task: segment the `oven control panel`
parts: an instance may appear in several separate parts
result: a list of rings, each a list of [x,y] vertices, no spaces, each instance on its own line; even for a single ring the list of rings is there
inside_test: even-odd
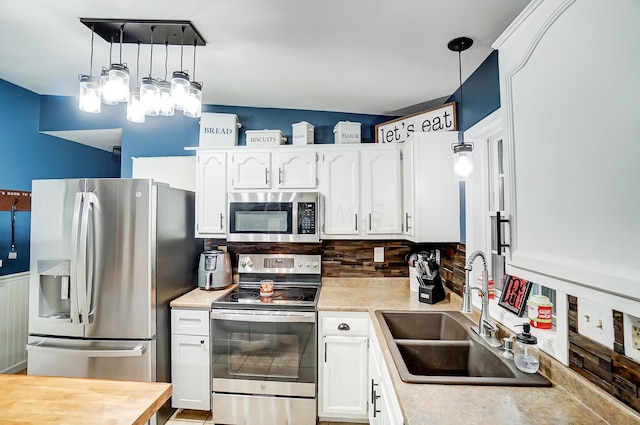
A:
[[[321,274],[321,255],[285,254],[240,254],[238,264],[238,273],[267,273],[290,274]]]

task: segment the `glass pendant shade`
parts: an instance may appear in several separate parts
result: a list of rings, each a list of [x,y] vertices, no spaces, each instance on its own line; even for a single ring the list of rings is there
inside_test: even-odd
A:
[[[114,98],[107,96],[109,95],[108,88],[108,83],[109,79],[108,70],[103,68],[101,74],[100,80],[101,94],[101,100],[103,104],[110,105],[114,105],[118,103]]]
[[[127,110],[127,120],[137,123],[145,123],[145,111],[141,100],[140,93],[140,89],[135,89],[130,91],[130,96],[128,101]]]
[[[186,101],[189,95],[190,89],[190,85],[189,76],[186,72],[182,71],[175,71],[172,76],[171,83],[171,96],[174,104],[174,108],[178,110],[183,110]]]
[[[202,85],[197,82],[190,82],[190,92],[187,100],[184,106],[183,112],[185,116],[193,118],[197,118],[201,117],[202,107],[202,90],[201,92]]]
[[[99,113],[101,110],[101,95],[100,80],[99,78],[86,75],[80,76],[79,101],[79,109],[86,112],[93,113]]]
[[[453,145],[454,154],[453,159],[454,179],[457,181],[463,181],[472,180],[474,175],[473,156],[473,146],[471,143],[462,143]]]
[[[159,82],[160,95],[159,96],[159,103],[160,107],[159,110],[159,114],[163,116],[174,116],[174,105],[171,96],[171,83],[165,80]]]
[[[112,99],[118,102],[127,102],[129,94],[129,81],[130,81],[128,68],[124,65],[120,64],[112,64],[108,71],[108,81],[105,87],[106,92],[105,97],[108,99]]]
[[[146,115],[151,116],[155,116],[159,115],[160,107],[160,89],[157,81],[150,77],[143,77],[140,89],[140,98]]]

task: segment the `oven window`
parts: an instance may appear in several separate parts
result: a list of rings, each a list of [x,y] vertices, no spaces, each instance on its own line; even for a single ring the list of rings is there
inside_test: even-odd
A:
[[[231,220],[230,227],[232,233],[261,233],[292,234],[292,203],[230,203],[230,216]]]
[[[278,381],[306,383],[314,383],[316,374],[316,323],[287,323],[253,322],[213,319],[212,324],[213,378]]]

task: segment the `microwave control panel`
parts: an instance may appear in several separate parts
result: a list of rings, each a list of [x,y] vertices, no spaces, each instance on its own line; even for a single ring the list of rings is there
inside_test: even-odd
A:
[[[312,202],[298,202],[298,234],[316,234],[316,203]]]

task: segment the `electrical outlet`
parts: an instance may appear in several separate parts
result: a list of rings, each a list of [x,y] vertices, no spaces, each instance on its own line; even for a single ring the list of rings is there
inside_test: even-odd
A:
[[[384,262],[384,247],[374,247],[374,262]]]
[[[630,358],[631,358],[640,363],[640,319],[636,317],[626,314],[623,317],[624,335],[625,355]]]
[[[590,301],[581,297],[578,301],[578,332],[582,335],[611,349],[613,349],[614,336],[613,315],[612,309]]]
[[[14,260],[17,259],[17,252],[15,251],[9,251],[8,255],[8,259],[10,260]]]
[[[2,267],[2,261],[0,258],[0,267]]]

